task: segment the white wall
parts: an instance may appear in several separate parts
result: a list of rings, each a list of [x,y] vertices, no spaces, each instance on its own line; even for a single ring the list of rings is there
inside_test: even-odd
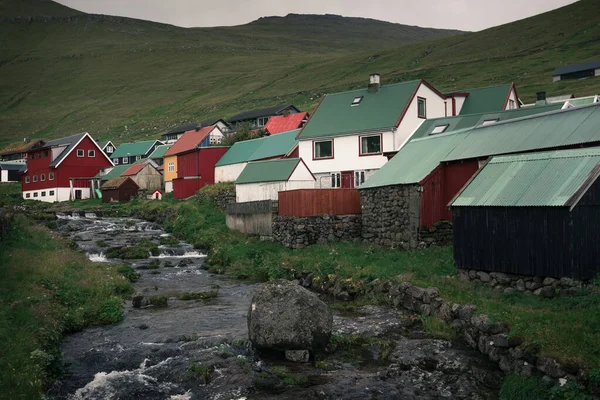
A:
[[[0,182],[8,182],[8,170],[1,170],[0,173]]]
[[[315,188],[315,182],[312,178],[309,180],[301,180],[282,182],[267,182],[244,184],[236,184],[236,202],[240,203],[252,201],[273,200],[277,200],[279,191],[293,190],[298,189],[310,189]]]
[[[516,93],[514,89],[511,89],[510,95],[509,96],[509,100],[512,100],[513,100],[515,105],[514,108],[514,109],[518,108],[519,105],[518,100]],[[509,110],[510,108],[510,101],[508,101],[506,104],[505,110]]]
[[[459,115],[462,108],[466,99],[466,97],[458,96],[459,97],[455,97],[455,102],[456,106],[455,107],[456,111],[456,115]],[[452,106],[451,99],[448,99],[448,100],[450,104],[450,108],[447,115],[449,116],[453,116],[452,113]]]
[[[23,192],[23,199],[28,200],[37,200],[51,203],[56,202],[69,201],[71,198],[71,188],[48,188],[41,190],[35,190],[27,191]],[[73,188],[73,196],[75,190],[82,190],[82,199],[86,199],[90,198],[90,188]],[[49,193],[52,189],[55,192],[53,196],[50,196]],[[40,192],[46,192],[46,196],[42,197]],[[38,193],[38,197],[34,197],[34,193]],[[30,194],[29,198],[26,197],[26,194]]]
[[[171,181],[166,181],[164,182],[165,188],[165,193],[169,193],[173,192],[173,182]]]
[[[215,167],[215,183],[226,182],[234,182],[239,176],[248,163],[246,162],[240,163],[222,166]]]

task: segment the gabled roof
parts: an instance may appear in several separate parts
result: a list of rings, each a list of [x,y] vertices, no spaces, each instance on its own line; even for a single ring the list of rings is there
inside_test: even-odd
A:
[[[589,149],[568,150],[495,157],[486,165],[462,191],[453,202],[451,206],[489,206],[512,207],[541,206],[575,206],[582,196],[598,177],[600,173],[600,148]]]
[[[161,146],[157,146],[155,150],[147,157],[150,159],[159,159],[164,157],[164,153],[172,146],[170,145],[159,145]]]
[[[14,162],[0,161],[0,170],[19,171],[25,166],[25,163],[21,162]]]
[[[302,160],[298,158],[288,158],[286,159],[282,159],[252,162],[251,162],[246,166],[236,181],[235,184],[243,184],[263,182],[270,182],[287,181]]]
[[[162,144],[162,142],[155,140],[149,140],[147,141],[143,141],[131,143],[124,143],[118,146],[114,153],[112,153],[111,158],[116,158],[138,156],[142,156],[147,154],[155,143],[158,142]]]
[[[217,119],[212,119],[201,121],[200,123],[196,122],[192,122],[181,125],[173,128],[160,136],[164,136],[162,137],[173,134],[178,134],[183,133],[187,131],[194,130],[198,127],[204,127],[214,125],[221,122],[227,126],[229,126],[225,120],[219,118]]]
[[[127,169],[125,171],[121,173],[121,176],[132,176],[137,174],[148,165],[152,165],[147,162],[140,162],[142,163],[137,163],[132,165]]]
[[[361,189],[393,185],[418,183],[426,177],[442,162],[488,157],[494,155],[517,153],[590,143],[600,143],[600,104],[594,104],[499,122],[490,125],[474,127],[412,140],[407,144],[387,163],[362,185]]]
[[[130,181],[136,186],[139,188],[139,184],[138,186],[130,177],[116,177],[118,178],[113,178],[104,183],[101,188],[102,190],[109,189],[116,189],[123,185],[125,182]]]
[[[372,131],[379,131],[389,130],[397,125],[407,105],[414,95],[422,81],[417,80],[382,86],[375,92],[369,92],[367,88],[338,93],[334,93],[325,95],[300,133],[299,139],[326,137]],[[358,105],[352,105],[355,99],[361,99]]]
[[[163,155],[163,157],[173,156],[186,151],[192,150],[198,146],[214,129],[219,129],[214,126],[207,126],[209,127],[204,127],[197,130],[191,130],[184,133]]]
[[[265,126],[265,130],[271,135],[296,129],[300,128],[303,120],[307,117],[308,113],[304,112],[298,113],[278,116],[274,116],[270,118]]]
[[[52,167],[58,167],[59,165],[75,148],[85,137],[88,137],[91,141],[96,147],[102,156],[106,158],[111,165],[113,164],[111,160],[102,150],[89,134],[90,133],[85,132],[78,134],[46,142],[44,144],[40,149],[47,148],[65,147],[63,151],[55,157],[49,166]]]
[[[107,145],[111,144],[114,148],[115,147],[111,140],[107,140],[109,141],[101,141],[97,142],[98,146],[103,150],[105,149]]]
[[[469,93],[464,102],[459,114],[460,115],[495,112],[503,110],[511,90],[515,84],[503,84],[505,85],[492,86],[480,88],[476,88],[460,91]]]
[[[109,180],[113,178],[120,177],[122,173],[126,171],[131,165],[129,164],[121,164],[113,167],[112,168],[107,174],[103,175],[102,176],[100,171],[93,177],[97,179],[99,178],[104,181]]]
[[[27,152],[28,150],[44,141],[40,139],[32,141],[27,143],[23,142],[16,142],[11,144],[0,151],[0,156],[10,154]]]
[[[237,142],[226,152],[216,164],[215,167],[253,161],[286,155],[297,143],[296,136],[300,130],[295,130],[261,138]]]
[[[289,108],[293,108],[297,113],[301,111],[293,105],[289,104],[290,105],[283,105],[272,107],[265,108],[261,109],[257,109],[240,113],[228,119],[229,122],[235,122],[263,117],[269,117],[275,115],[279,115]]]
[[[595,60],[588,62],[560,67],[557,68],[553,71],[552,76],[556,76],[566,74],[583,71],[593,69],[600,69],[600,60]]]
[[[543,105],[538,105],[523,107],[516,109],[490,113],[484,113],[461,115],[450,117],[434,118],[425,120],[410,138],[415,139],[425,137],[432,135],[432,131],[437,127],[448,125],[443,133],[447,133],[471,127],[479,126],[485,121],[493,120],[504,121],[542,113],[560,110],[565,103],[558,103]]]

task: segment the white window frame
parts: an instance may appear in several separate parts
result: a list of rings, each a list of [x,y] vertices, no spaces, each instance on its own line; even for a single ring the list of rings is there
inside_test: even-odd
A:
[[[25,179],[25,183],[27,183],[27,184],[31,182],[30,176],[26,176]]]
[[[481,125],[482,126],[490,125],[495,123],[498,122],[498,118],[494,119],[484,120]]]
[[[125,156],[127,157],[122,157],[122,164],[129,164],[129,156]]]
[[[333,139],[331,139],[327,140],[313,141],[313,160],[330,159],[334,158],[334,143]],[[318,157],[316,155],[317,145],[321,143],[325,143],[326,142],[331,142],[331,156],[327,156],[323,157],[324,156]]]
[[[31,196],[31,194],[30,193],[26,193],[25,196],[26,198],[30,198]]]
[[[354,181],[354,185],[355,187],[359,187],[364,183],[365,179],[365,171],[355,171]]]
[[[445,124],[443,125],[439,125],[435,126],[433,130],[431,131],[430,135],[434,135],[444,133],[447,129],[449,126],[449,124]]]
[[[365,136],[360,136],[359,139],[359,155],[361,156],[374,155],[378,155],[382,154],[382,135],[367,135]],[[379,151],[377,152],[373,152],[369,153],[363,151],[363,138],[370,138],[373,137],[379,137]]]
[[[426,119],[427,117],[427,113],[426,98],[422,97],[417,97],[417,117],[421,119]],[[420,113],[419,105],[422,101],[424,106],[423,109],[423,114]]]
[[[46,178],[45,174],[42,173],[40,176],[40,181],[43,182],[47,179]]]
[[[341,172],[334,172],[330,174],[331,183],[331,187],[334,188],[340,188],[341,186]]]
[[[49,192],[49,196],[54,196],[55,195],[55,191],[54,190],[50,190]]]
[[[168,172],[174,172],[174,162],[169,162],[168,165]]]
[[[106,152],[109,153],[115,152],[114,151],[114,149],[112,145],[108,145],[106,148]]]
[[[33,181],[34,183],[38,182],[38,177],[37,175],[33,175]]]
[[[142,159],[142,157],[143,156],[139,155],[137,156],[136,156],[135,160],[138,161]]]
[[[119,163],[119,158],[113,158],[113,163],[116,165],[120,164]]]
[[[85,151],[82,149],[77,149],[77,157],[85,157]]]
[[[37,198],[38,196],[38,192],[34,192],[33,195],[34,198]]]
[[[354,98],[351,104],[352,107],[360,105],[361,102],[364,96],[359,96]]]
[[[41,193],[41,197],[46,197],[46,191],[42,191]]]
[[[95,157],[95,150],[88,150],[88,157]]]
[[[48,180],[52,181],[53,179],[54,181],[54,173],[50,172],[48,176]]]

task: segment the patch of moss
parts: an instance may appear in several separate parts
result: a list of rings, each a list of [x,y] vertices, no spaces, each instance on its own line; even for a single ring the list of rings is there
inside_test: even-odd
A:
[[[168,301],[167,297],[163,296],[152,296],[150,299],[150,304],[156,307],[167,307],[168,305]]]
[[[178,294],[176,297],[180,300],[186,301],[191,300],[201,300],[213,298],[218,296],[218,290],[212,290],[208,292],[185,293]]]
[[[164,237],[160,237],[159,240],[160,245],[171,246],[175,246],[179,245],[179,240],[176,238],[172,236],[162,236]]]
[[[107,245],[106,241],[102,240],[98,240],[97,242],[96,240],[96,244],[97,246],[105,248],[109,246]]]
[[[140,275],[130,266],[125,265],[118,268],[118,272],[123,276],[130,282],[135,282],[139,279]]]
[[[200,380],[202,384],[207,384],[210,382],[211,376],[214,371],[214,366],[206,366],[196,363],[192,363],[188,369],[188,372],[194,377]]]
[[[147,269],[156,269],[160,268],[160,261],[156,259],[154,259],[147,265]]]

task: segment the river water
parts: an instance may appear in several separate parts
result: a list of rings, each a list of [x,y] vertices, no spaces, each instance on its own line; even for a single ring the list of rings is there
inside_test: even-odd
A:
[[[147,299],[156,296],[167,297],[167,307],[148,306],[134,309],[131,300],[125,301],[123,321],[113,325],[91,328],[67,336],[62,343],[64,376],[46,392],[46,399],[92,400],[109,399],[187,400],[204,399],[224,400],[238,399],[495,399],[503,376],[498,368],[477,352],[460,343],[427,338],[418,317],[382,306],[366,306],[344,314],[334,313],[334,334],[339,335],[360,335],[362,342],[347,348],[331,349],[309,364],[295,364],[279,359],[255,354],[247,340],[247,310],[258,285],[211,273],[205,269],[205,255],[183,242],[159,247],[159,254],[148,259],[132,260],[105,259],[107,248],[136,245],[142,238],[160,244],[160,238],[168,236],[159,225],[141,220],[118,218],[97,218],[92,213],[83,217],[59,216],[57,231],[71,239],[95,262],[129,263],[142,276],[134,285],[137,294]],[[217,297],[198,300],[177,300],[177,294],[218,291]]]

